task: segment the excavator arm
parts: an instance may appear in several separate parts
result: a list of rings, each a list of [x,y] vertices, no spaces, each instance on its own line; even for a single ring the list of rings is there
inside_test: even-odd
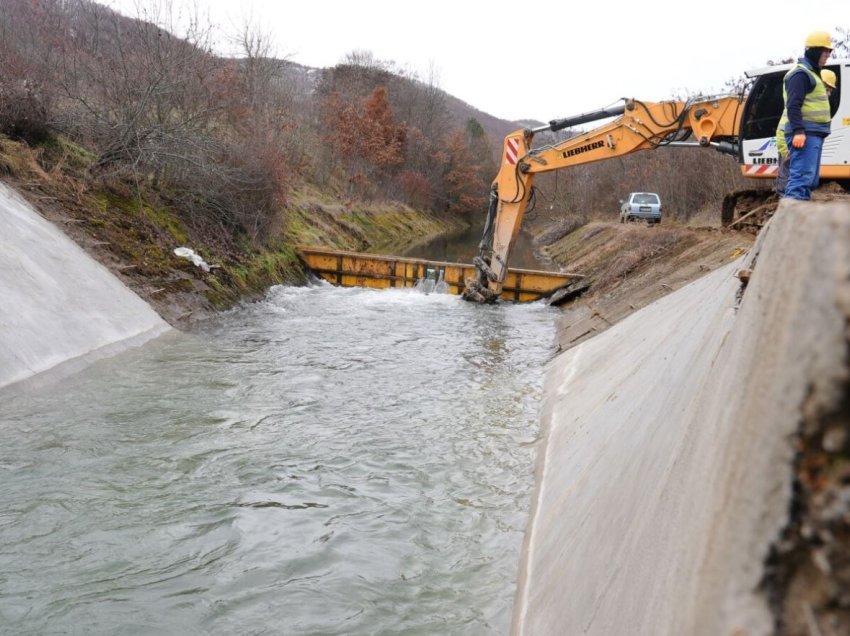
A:
[[[742,95],[714,97],[687,101],[644,102],[626,98],[621,105],[550,122],[540,128],[519,130],[505,137],[500,169],[491,187],[490,203],[479,255],[474,260],[478,273],[477,278],[466,281],[465,299],[480,302],[494,302],[501,292],[507,272],[509,257],[531,197],[535,174],[543,173],[624,156],[638,151],[654,149],[666,145],[696,145],[715,148],[729,154],[736,154],[743,101]],[[546,131],[555,131],[611,117],[615,119],[594,129],[561,142],[536,148],[532,147],[534,134]]]

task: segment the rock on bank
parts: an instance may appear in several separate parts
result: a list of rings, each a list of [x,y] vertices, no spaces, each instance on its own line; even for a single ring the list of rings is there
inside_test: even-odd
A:
[[[153,309],[37,212],[11,189],[0,182],[0,234],[2,241],[0,252],[0,387],[22,380],[39,373],[141,343],[171,329]]]
[[[747,256],[673,293],[555,359],[547,375],[547,398],[535,496],[522,561],[514,620],[515,634],[661,634],[752,635],[773,633],[776,624],[763,589],[766,558],[788,520],[795,436],[805,422],[836,410],[847,387],[847,325],[850,314],[850,207],[845,204],[783,204]],[[746,288],[735,275],[741,268],[754,270]]]

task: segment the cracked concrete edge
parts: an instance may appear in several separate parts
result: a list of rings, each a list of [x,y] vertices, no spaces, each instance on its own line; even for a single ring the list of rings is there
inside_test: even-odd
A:
[[[735,424],[726,443],[728,450],[717,467],[725,477],[715,496],[718,524],[709,537],[702,568],[718,577],[704,579],[697,596],[703,600],[694,616],[693,633],[772,634],[774,625],[769,613],[762,584],[768,553],[788,521],[795,452],[793,441],[806,417],[833,409],[840,399],[847,380],[847,299],[850,276],[850,208],[840,203],[806,204],[784,201],[754,248],[753,276],[743,299],[730,347],[735,362],[743,371],[725,388],[729,404],[724,416]]]

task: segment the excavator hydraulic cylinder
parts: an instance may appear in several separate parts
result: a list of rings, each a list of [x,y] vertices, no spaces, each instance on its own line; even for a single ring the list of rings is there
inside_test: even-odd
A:
[[[541,127],[533,130],[533,132],[550,131],[556,131],[589,122],[621,115],[626,111],[626,104],[592,111],[568,118],[559,119],[550,121],[548,126]]]

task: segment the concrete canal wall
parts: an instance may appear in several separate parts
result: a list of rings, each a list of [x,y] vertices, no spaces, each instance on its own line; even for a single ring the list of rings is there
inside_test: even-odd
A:
[[[571,634],[692,635],[771,634],[773,625],[767,602],[759,589],[769,548],[786,522],[792,482],[793,436],[806,416],[834,407],[846,382],[847,328],[850,311],[850,207],[841,203],[783,203],[747,256],[673,293],[555,359],[547,373],[547,396],[535,494],[522,560],[514,618],[514,633],[529,636]],[[735,273],[742,269],[754,270],[745,290]]]
[[[170,329],[154,310],[51,223],[43,218],[25,201],[9,187],[0,182],[0,388],[63,365],[68,366],[133,345],[137,345]]]

